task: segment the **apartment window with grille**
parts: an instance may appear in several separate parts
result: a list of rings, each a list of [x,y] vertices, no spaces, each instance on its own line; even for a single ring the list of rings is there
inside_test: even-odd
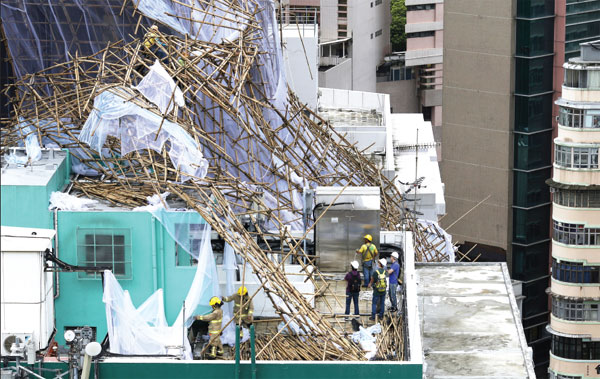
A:
[[[338,12],[338,18],[342,19],[346,19],[347,17],[347,12]]]
[[[114,275],[119,279],[132,279],[131,258],[131,234],[130,229],[92,228],[82,228],[77,230],[77,264],[80,266],[103,266],[110,267]],[[97,279],[101,278],[101,273],[94,273],[78,272],[78,279]]]
[[[382,29],[380,29],[375,32],[375,37],[378,37],[382,35]]]
[[[570,283],[591,284],[600,283],[600,266],[592,266],[584,265],[579,262],[562,261],[560,262],[553,258],[552,263],[552,277],[557,280]]]
[[[594,190],[587,191],[587,190],[579,191],[581,190],[564,190],[560,189],[553,193],[553,202],[558,205],[566,206],[570,207],[587,208],[600,208],[600,191]]]
[[[587,128],[596,129],[600,128],[600,110],[586,110],[573,108],[561,107],[559,109],[559,124],[563,126],[575,128]]]
[[[584,224],[576,224],[561,222],[553,219],[553,235],[552,237],[555,241],[569,245],[584,246],[588,245],[593,246],[600,245],[600,228],[586,228]]]
[[[555,165],[566,168],[587,169],[598,169],[599,147],[578,147],[566,146],[555,144]]]
[[[549,379],[582,379],[582,377],[580,376],[576,376],[566,375],[555,373],[553,371],[549,370]]]
[[[568,359],[585,360],[596,360],[600,359],[600,341],[587,341],[582,338],[574,338],[552,335],[551,351],[554,356]]]
[[[600,89],[600,71],[596,70],[584,70],[570,69],[565,69],[564,83],[563,83],[565,87],[578,88],[596,89]]]
[[[583,321],[598,322],[600,319],[598,310],[600,303],[583,302],[582,300],[572,300],[554,297],[552,299],[552,314],[558,318],[569,321]]]

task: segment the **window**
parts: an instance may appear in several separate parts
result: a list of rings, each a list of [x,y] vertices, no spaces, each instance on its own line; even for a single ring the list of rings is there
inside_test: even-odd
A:
[[[551,172],[551,168],[547,168],[539,170],[523,172],[525,171],[514,171],[513,176],[514,194],[513,201],[515,206],[523,207],[526,208],[550,202],[550,192],[545,181],[552,176]]]
[[[548,129],[552,122],[552,93],[549,94],[533,96],[515,96],[515,131],[526,132],[533,132]]]
[[[549,203],[548,205],[527,209],[513,208],[513,241],[522,244],[529,244],[549,239],[549,233],[550,233],[547,220],[550,218],[550,213],[551,207]]]
[[[129,229],[91,228],[89,229],[77,229],[77,264],[81,266],[106,266],[111,268],[114,275],[120,279],[132,279],[131,264],[131,238]],[[101,273],[94,273],[78,272],[78,279],[97,279],[101,278]]]
[[[182,223],[175,223],[175,229],[176,239],[180,241],[183,244],[187,242],[187,248],[196,253],[200,251],[200,249],[205,231],[206,224]],[[192,256],[181,246],[176,241],[175,245],[176,263],[177,266],[195,266],[199,262]],[[211,240],[211,244],[215,261],[218,265],[223,263],[223,258],[224,244],[222,240]]]
[[[600,266],[594,266],[584,265],[580,262],[560,261],[560,262],[553,258],[552,261],[552,277],[557,280],[570,283],[589,284],[593,284],[600,283]]]
[[[382,29],[380,29],[375,32],[375,37],[378,37],[382,35]]]
[[[598,169],[598,163],[599,147],[578,147],[566,146],[555,144],[555,164],[560,167],[582,169]]]
[[[406,37],[409,38],[414,38],[431,37],[435,35],[435,32],[433,31],[424,31],[422,32],[406,33]]]
[[[596,302],[585,302],[582,300],[573,300],[561,298],[554,296],[552,298],[552,314],[558,318],[569,321],[589,321],[596,322],[600,321],[599,313],[598,311],[600,303]]]
[[[587,228],[582,224],[576,224],[566,223],[554,220],[553,221],[553,240],[564,244],[580,246],[595,246],[600,245],[600,228]]]
[[[516,57],[515,60],[516,66],[515,73],[516,77],[515,88],[515,93],[518,95],[534,95],[552,91],[553,89],[553,74],[553,55],[547,55],[535,58],[524,58]]]
[[[514,143],[514,165],[515,169],[530,170],[538,168],[547,167],[551,165],[551,152],[549,148],[551,146],[552,136],[552,130],[533,134],[515,134]]]
[[[591,208],[600,208],[600,191],[596,190],[582,190],[584,191],[576,190],[569,190],[557,189],[553,196],[553,202],[557,204],[570,207]]]
[[[552,354],[559,357],[568,359],[591,360],[596,360],[600,359],[600,341],[587,341],[582,338],[572,338],[552,335],[552,341],[551,350]]]
[[[600,89],[600,70],[588,70],[580,69],[566,68],[565,71],[564,83],[562,84],[566,87],[576,88],[595,89]]]
[[[375,2],[375,6],[381,5],[383,0],[376,0]]]
[[[554,28],[554,18],[542,18],[537,20],[525,19],[517,19],[517,33],[516,54],[522,56],[533,56],[553,53],[553,40],[545,37],[545,36],[553,34]]]
[[[429,10],[435,9],[435,4],[422,4],[420,5],[411,5],[406,7],[407,12],[408,11],[412,11]]]
[[[563,126],[577,128],[600,128],[600,110],[587,110],[563,107],[559,107],[559,124]]]
[[[555,373],[551,370],[549,370],[549,379],[582,379],[582,377],[580,376],[576,376],[566,375]]]

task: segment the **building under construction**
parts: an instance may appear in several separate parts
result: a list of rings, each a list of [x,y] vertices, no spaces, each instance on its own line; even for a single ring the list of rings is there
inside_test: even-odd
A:
[[[282,63],[282,28],[277,22],[278,5],[270,0],[153,1],[147,0],[108,0],[54,4],[16,1],[2,2],[2,28],[13,83],[3,89],[8,111],[2,121],[2,355],[7,364],[6,374],[36,377],[189,377],[307,377],[334,377],[392,373],[413,379],[424,373],[415,278],[403,277],[399,309],[371,322],[370,291],[361,291],[360,314],[351,319],[344,315],[345,285],[343,278],[365,234],[371,234],[382,258],[399,251],[403,268],[414,273],[414,259],[423,262],[454,261],[454,250],[449,236],[433,222],[419,222],[414,206],[416,194],[407,196],[391,170],[384,170],[373,155],[334,126],[332,120],[303,103],[289,90]],[[232,307],[226,304],[220,338],[229,348],[215,361],[207,361],[207,324],[193,317],[210,312],[209,298],[233,294],[239,286],[247,287],[255,308],[255,322],[238,337]],[[525,353],[515,365],[525,370],[514,377],[531,377]],[[361,113],[369,121],[381,116]],[[419,179],[410,185],[417,191]],[[512,332],[522,334],[519,324]],[[514,299],[510,285],[505,290]]]

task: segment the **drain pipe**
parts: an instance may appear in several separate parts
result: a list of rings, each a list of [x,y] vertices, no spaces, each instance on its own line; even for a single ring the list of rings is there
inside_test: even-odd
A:
[[[53,217],[54,221],[55,241],[55,246],[54,253],[57,259],[58,257],[59,259],[59,243],[58,228],[57,215],[58,209],[56,209],[55,208]],[[60,273],[58,272],[54,272],[55,278],[55,287],[56,291],[54,296],[54,300],[58,298],[60,294],[60,284],[59,277]]]
[[[234,377],[235,379],[239,379],[240,377],[240,326],[236,324],[236,329],[235,334],[236,332],[235,359],[235,370]]]
[[[251,377],[252,379],[256,379],[256,372],[257,374],[255,355],[255,331],[254,324],[251,324],[250,327],[251,348]]]

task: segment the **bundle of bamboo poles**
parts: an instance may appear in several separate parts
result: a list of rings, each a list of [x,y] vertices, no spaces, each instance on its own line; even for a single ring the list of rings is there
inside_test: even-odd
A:
[[[276,68],[272,51],[265,50],[265,32],[256,2],[220,0],[220,11],[229,9],[222,4],[231,3],[229,14],[220,12],[218,17],[207,8],[193,10],[193,23],[228,28],[232,19],[243,25],[236,40],[204,41],[187,36],[183,38],[160,31],[154,32],[166,57],[161,59],[144,45],[143,38],[112,43],[94,55],[82,57],[76,54],[72,59],[23,78],[5,91],[13,91],[11,118],[1,122],[1,150],[14,146],[33,133],[41,144],[52,143],[69,150],[86,167],[97,172],[95,179],[80,177],[74,181],[74,188],[91,197],[103,199],[117,205],[133,207],[145,204],[146,196],[167,192],[198,212],[251,266],[289,334],[298,329],[306,338],[273,336],[261,345],[260,354],[269,357],[274,344],[296,344],[302,347],[301,359],[364,359],[360,348],[334,329],[329,321],[312,308],[312,299],[300,294],[285,276],[282,267],[287,258],[292,257],[315,287],[315,293],[329,293],[328,286],[315,264],[315,257],[307,255],[301,246],[306,234],[298,239],[291,235],[288,225],[302,221],[302,208],[297,199],[306,186],[339,186],[340,192],[348,186],[377,186],[381,188],[381,229],[396,231],[402,219],[407,220],[415,232],[415,245],[422,261],[439,259],[441,247],[428,242],[410,214],[404,214],[403,199],[393,180],[386,178],[362,152],[316,113],[301,103],[293,93],[288,92],[285,99],[273,98],[275,85],[268,78]],[[145,141],[133,139],[134,149],[126,154],[122,153],[120,135],[109,135],[99,152],[79,140],[81,129],[94,108],[94,99],[105,90],[154,114],[162,120],[152,137],[157,138],[165,120],[176,124],[195,141],[210,167],[205,178],[184,173],[190,180],[184,181],[182,171],[169,160],[169,147],[166,143],[160,152],[151,149]],[[185,105],[163,113],[134,88],[157,59],[183,92]],[[275,261],[269,258],[274,252],[258,219],[259,214],[267,219],[269,232],[281,241],[280,251],[288,251]],[[240,222],[240,216],[250,215],[254,228],[249,232]],[[210,22],[201,15],[210,15]]]

